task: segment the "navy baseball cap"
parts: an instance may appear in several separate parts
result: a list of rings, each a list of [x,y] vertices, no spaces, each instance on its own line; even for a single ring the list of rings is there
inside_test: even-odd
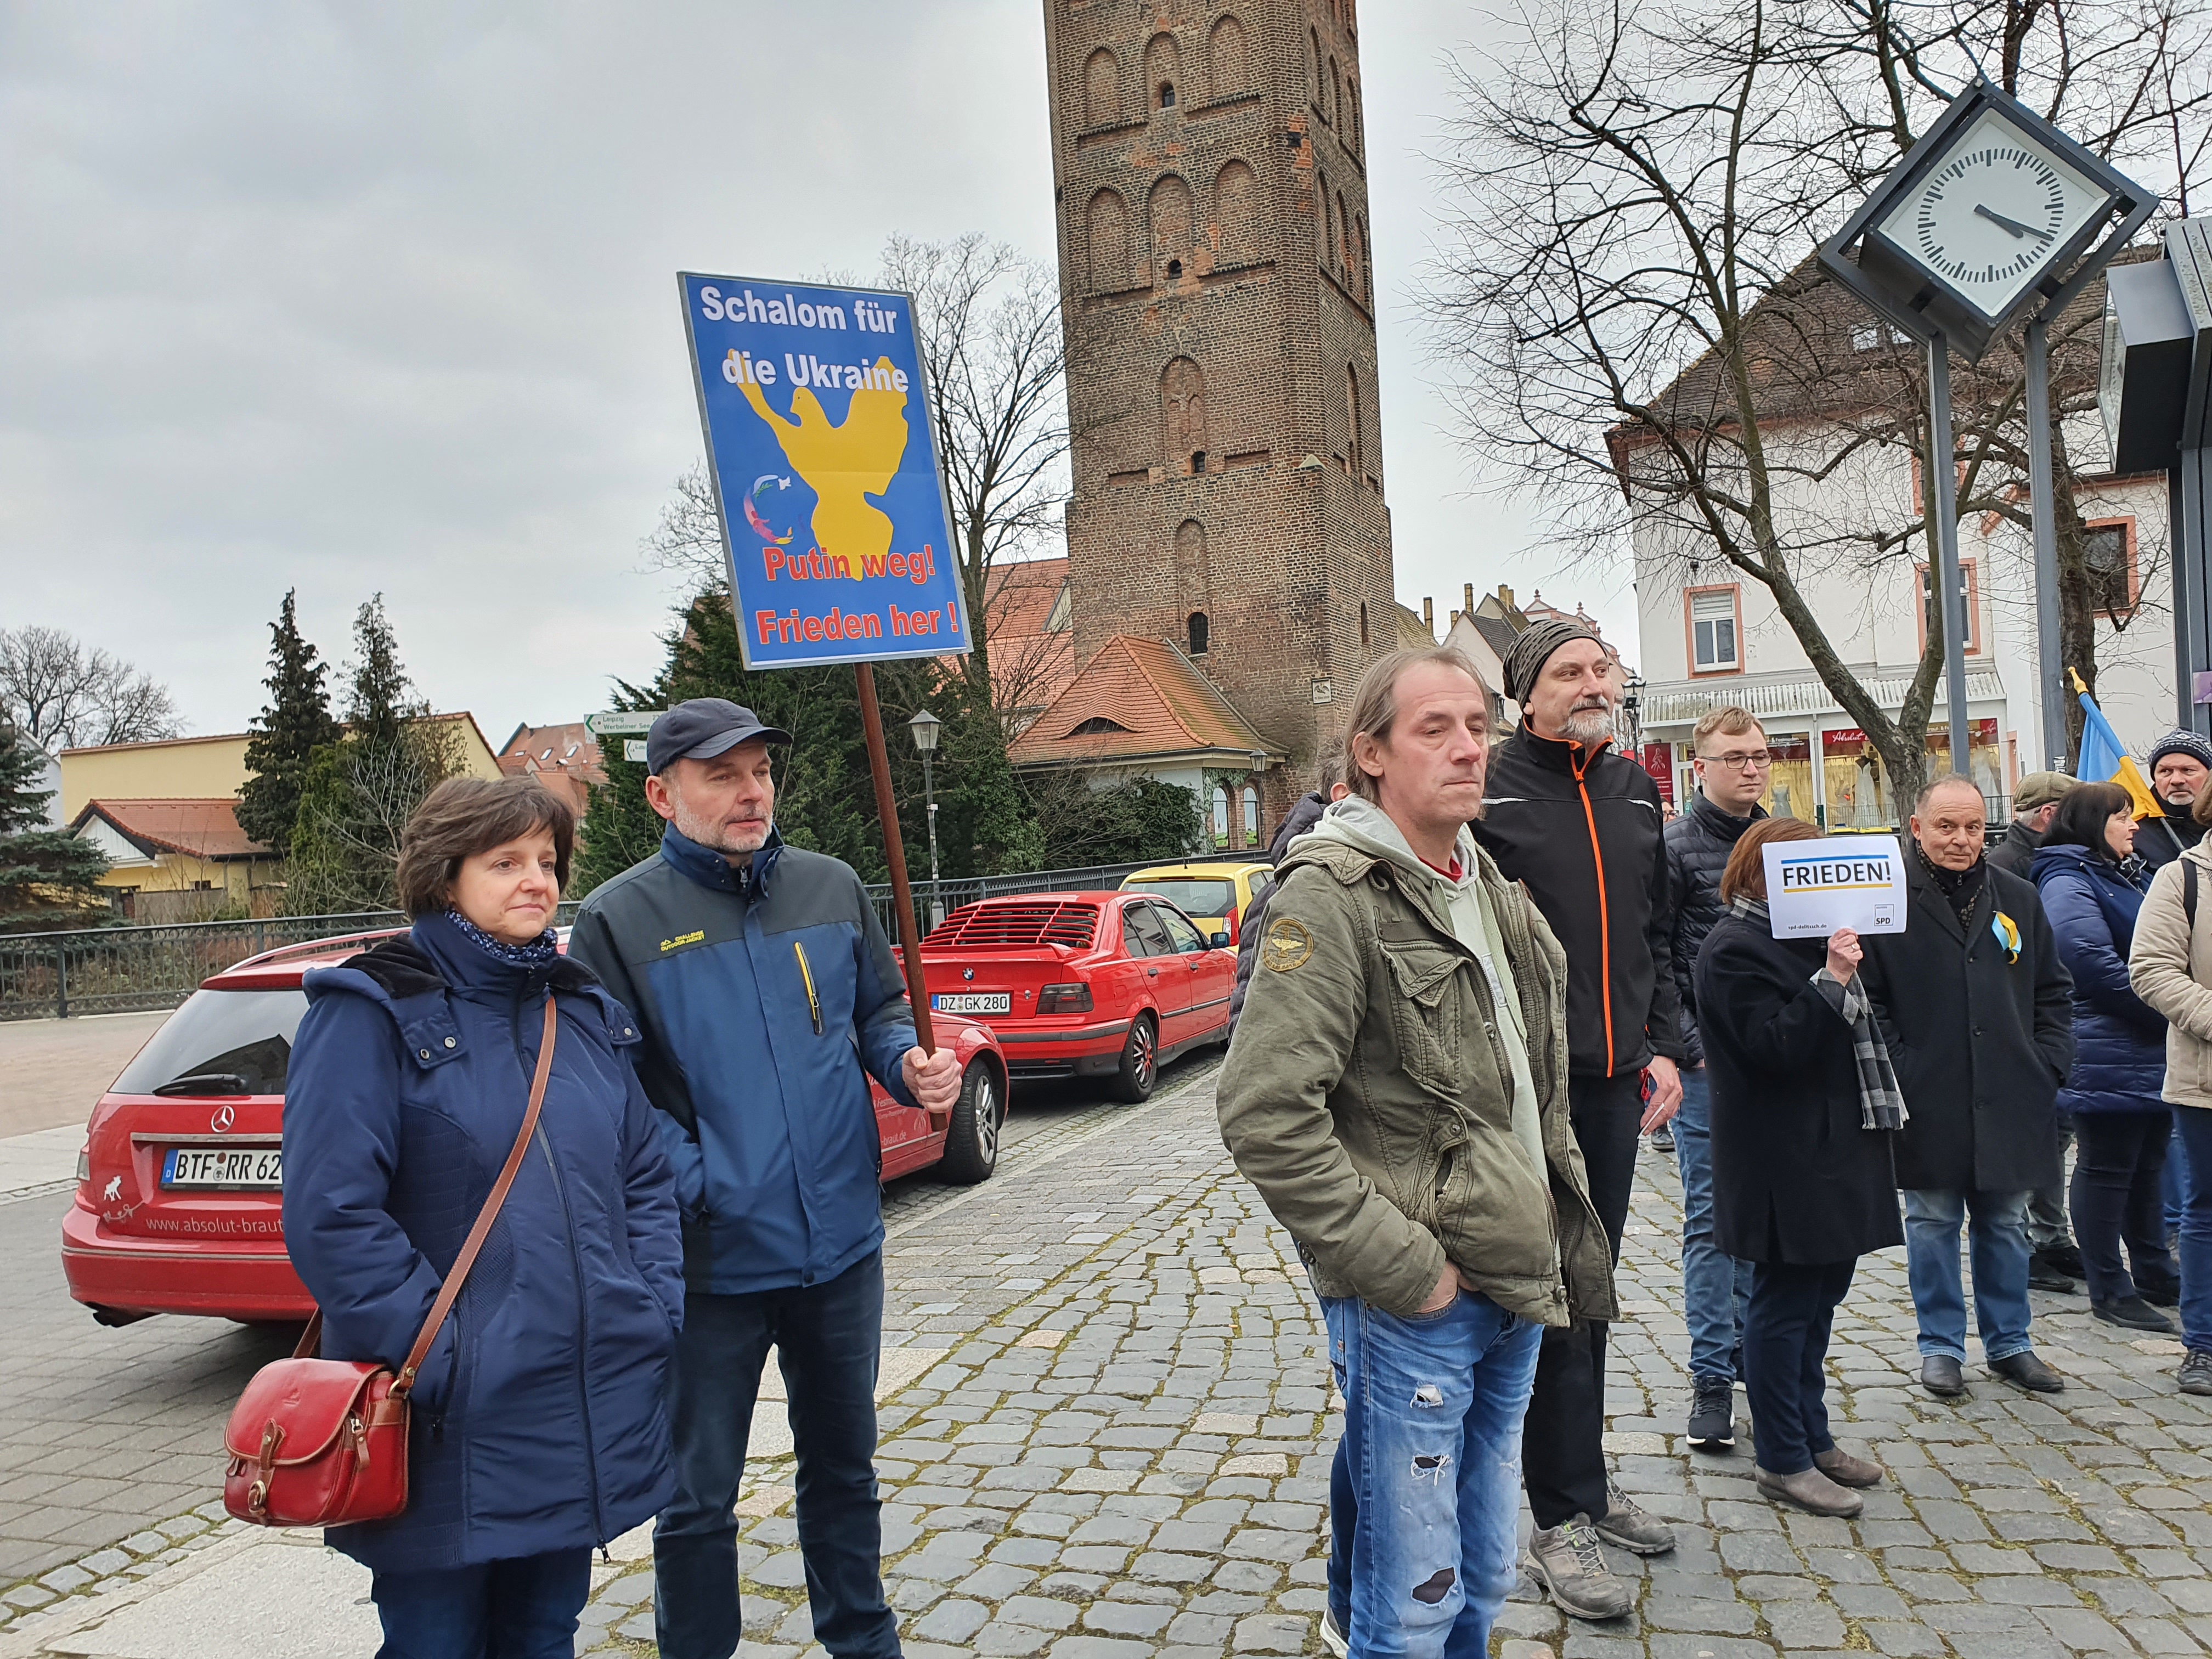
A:
[[[679,703],[653,722],[647,737],[647,770],[657,776],[680,758],[710,759],[750,740],[787,744],[793,741],[787,732],[763,725],[751,709],[721,698],[696,698]]]

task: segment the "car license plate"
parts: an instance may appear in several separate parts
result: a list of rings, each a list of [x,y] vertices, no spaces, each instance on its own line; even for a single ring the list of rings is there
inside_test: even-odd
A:
[[[933,1009],[939,1012],[962,1014],[1008,1013],[1011,1010],[1011,993],[980,993],[932,994],[931,1000]]]
[[[171,1148],[166,1152],[161,1180],[163,1188],[281,1188],[283,1183],[281,1148]]]

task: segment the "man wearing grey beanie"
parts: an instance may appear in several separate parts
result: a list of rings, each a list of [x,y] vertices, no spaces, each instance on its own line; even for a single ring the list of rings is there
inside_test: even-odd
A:
[[[1508,878],[1523,882],[1566,953],[1570,1115],[1595,1206],[1617,1260],[1631,1197],[1639,1133],[1668,1122],[1681,1098],[1676,1061],[1685,1054],[1670,957],[1674,916],[1657,788],[1637,761],[1613,750],[1615,691],[1610,656],[1590,627],[1575,619],[1552,618],[1530,628],[1504,653],[1505,690],[1524,710],[1520,730],[1493,750],[1483,817],[1470,827]],[[1546,1332],[1524,1429],[1522,1468],[1535,1525],[1527,1565],[1556,1604],[1574,1618],[1601,1620],[1626,1613],[1634,1598],[1605,1561],[1598,1539],[1643,1555],[1672,1549],[1673,1530],[1630,1499],[1609,1477],[1603,1449],[1606,1323],[1588,1321]]]
[[[2184,849],[2198,842],[2204,832],[2193,816],[2193,808],[2208,780],[2212,780],[2212,742],[2192,732],[2178,728],[2163,738],[2149,750],[2145,767],[2164,815],[2156,823],[2146,823],[2137,835],[2137,850],[2153,872],[2179,858]]]

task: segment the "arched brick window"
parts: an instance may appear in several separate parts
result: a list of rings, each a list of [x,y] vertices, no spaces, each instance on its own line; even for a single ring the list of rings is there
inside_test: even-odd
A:
[[[1148,106],[1155,110],[1175,107],[1182,79],[1179,49],[1175,36],[1164,31],[1153,36],[1145,52],[1145,68]]]
[[[1209,619],[1204,611],[1197,611],[1190,614],[1187,622],[1188,654],[1194,656],[1206,654],[1208,648]]]
[[[1346,85],[1346,118],[1344,131],[1351,149],[1357,154],[1364,151],[1364,119],[1357,81],[1348,77]]]
[[[1324,119],[1328,120],[1342,128],[1342,99],[1341,79],[1337,60],[1333,56],[1328,62],[1328,101],[1324,110]]]
[[[1164,459],[1171,472],[1189,465],[1195,456],[1202,456],[1207,448],[1204,374],[1198,364],[1188,356],[1179,356],[1165,366],[1161,380],[1162,437]]]
[[[1322,108],[1323,68],[1324,61],[1317,30],[1310,28],[1310,100],[1317,111]],[[1322,118],[1327,119],[1324,110]]]
[[[1088,288],[1092,293],[1114,293],[1132,287],[1129,275],[1127,209],[1121,197],[1111,189],[1100,189],[1091,198],[1086,212],[1086,234],[1088,253]]]
[[[1358,220],[1347,218],[1345,224],[1346,269],[1347,286],[1355,296],[1364,298],[1362,279],[1364,266],[1364,239],[1361,223]]]
[[[1231,812],[1228,793],[1225,786],[1217,785],[1212,791],[1212,830],[1214,847],[1218,848],[1229,846]]]
[[[1356,221],[1359,264],[1358,269],[1359,291],[1371,307],[1374,302],[1371,247],[1362,216]]]
[[[1249,86],[1249,63],[1245,30],[1235,14],[1225,14],[1216,22],[1208,38],[1208,65],[1211,96],[1218,100],[1246,92]]]
[[[1329,263],[1331,240],[1330,215],[1332,210],[1326,177],[1316,169],[1315,193],[1315,210],[1317,262],[1325,268]]]
[[[1350,223],[1342,192],[1339,191],[1334,198],[1334,216],[1332,222],[1334,234],[1333,248],[1336,265],[1340,273],[1348,270],[1352,262],[1348,248],[1350,236]]]
[[[1217,178],[1214,191],[1215,227],[1218,236],[1217,263],[1226,267],[1243,264],[1256,257],[1260,208],[1258,180],[1252,168],[1240,159],[1225,163]]]
[[[1356,480],[1364,477],[1364,426],[1360,379],[1356,366],[1348,365],[1346,380],[1347,442],[1347,458],[1352,475]],[[1364,628],[1363,624],[1363,643],[1364,640]]]
[[[1153,284],[1163,284],[1180,277],[1193,246],[1194,227],[1191,197],[1188,187],[1179,176],[1171,173],[1163,176],[1153,186],[1148,203]]]
[[[1260,847],[1260,793],[1256,785],[1246,784],[1242,792],[1244,844],[1248,849]]]
[[[1114,124],[1121,118],[1121,98],[1118,61],[1111,50],[1103,46],[1091,53],[1085,63],[1085,126],[1093,128]]]

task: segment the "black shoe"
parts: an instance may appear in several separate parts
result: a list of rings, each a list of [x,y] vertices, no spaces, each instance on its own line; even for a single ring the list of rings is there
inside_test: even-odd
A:
[[[2138,1296],[2092,1305],[2094,1317],[2104,1322],[2127,1328],[2169,1335],[2173,1334],[2177,1328],[2172,1321],[2152,1306],[2145,1296]]]
[[[1942,1398],[1958,1398],[1968,1393],[1960,1360],[1946,1356],[1936,1355],[1924,1357],[1921,1374],[1922,1385],[1931,1394]]]
[[[2212,1352],[2192,1350],[2186,1354],[2179,1371],[2179,1381],[2181,1392],[2198,1395],[2212,1395]]]
[[[2051,1394],[2063,1392],[2063,1379],[2028,1350],[1989,1364],[1990,1373],[2028,1391]]]
[[[2071,1293],[2075,1288],[2075,1280],[2058,1269],[2044,1251],[2037,1250],[2031,1255],[2027,1283],[2032,1289],[2060,1293]]]
[[[2141,1299],[2154,1307],[2166,1308],[2178,1307],[2180,1299],[2179,1283],[2154,1281],[2147,1285],[2137,1281],[2137,1293]]]
[[[2084,1267],[2078,1247],[2070,1240],[2040,1248],[2036,1253],[2047,1265],[2059,1273],[2078,1280],[2085,1277]]]
[[[1688,1438],[1693,1449],[1709,1452],[1728,1451],[1735,1447],[1734,1388],[1730,1379],[1711,1376],[1694,1376],[1694,1398],[1688,1425]]]

